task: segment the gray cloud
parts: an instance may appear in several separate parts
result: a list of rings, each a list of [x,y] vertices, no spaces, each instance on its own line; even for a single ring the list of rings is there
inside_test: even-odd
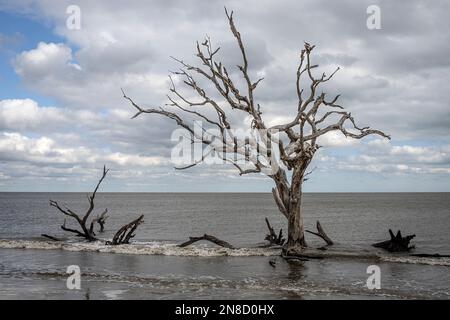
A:
[[[82,30],[66,30],[66,7],[72,1],[31,1],[0,2],[0,9],[23,14],[40,21],[50,22],[55,32],[65,39],[65,43],[39,43],[34,49],[18,53],[13,66],[27,87],[55,99],[59,105],[45,108],[30,101],[0,102],[0,130],[24,139],[29,138],[35,145],[40,137],[51,139],[58,150],[85,148],[93,153],[103,149],[101,161],[116,153],[136,157],[168,157],[171,148],[170,133],[175,126],[171,121],[157,117],[145,117],[131,121],[132,109],[121,97],[120,87],[143,106],[162,106],[167,102],[166,95],[169,84],[167,73],[179,66],[168,56],[176,56],[190,62],[195,61],[195,42],[208,34],[221,49],[220,55],[238,81],[240,76],[234,66],[240,62],[239,52],[229,32],[221,1],[128,1],[125,7],[121,1],[78,1],[82,14]],[[321,64],[320,70],[329,73],[338,65],[343,68],[324,89],[330,96],[341,93],[341,100],[361,124],[379,128],[390,133],[394,139],[390,151],[374,156],[364,143],[352,145],[363,158],[354,157],[345,162],[353,165],[352,170],[368,170],[365,156],[385,162],[393,171],[402,160],[408,168],[420,168],[425,172],[446,173],[447,160],[439,164],[416,160],[392,151],[395,147],[410,146],[412,141],[432,144],[425,150],[431,154],[439,153],[439,143],[450,138],[450,91],[445,87],[450,74],[448,30],[450,23],[446,16],[450,6],[447,1],[436,1],[431,5],[424,1],[279,1],[228,1],[227,8],[235,10],[235,19],[246,44],[253,77],[265,76],[255,95],[268,122],[289,119],[296,107],[295,74],[300,49],[304,40],[317,45],[314,61]],[[57,154],[46,154],[41,158],[9,150],[1,155],[10,165],[20,157],[25,161],[42,165],[46,159],[59,158]],[[366,7],[375,3],[381,7],[382,30],[366,29]],[[349,144],[332,135],[324,140],[324,145],[344,148]],[[240,127],[244,119],[234,112],[233,118]],[[84,167],[83,161],[73,161],[74,166]],[[57,163],[50,161],[45,166],[58,168]],[[8,176],[6,167],[1,176],[1,182]],[[412,169],[403,173],[420,172]],[[133,173],[142,174],[142,168]]]

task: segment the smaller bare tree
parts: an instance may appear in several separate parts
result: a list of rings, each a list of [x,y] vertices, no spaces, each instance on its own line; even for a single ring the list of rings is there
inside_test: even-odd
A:
[[[94,230],[94,225],[100,220],[99,216],[91,221],[88,228],[88,221],[89,217],[93,211],[95,205],[94,201],[98,190],[100,185],[106,176],[109,171],[104,165],[102,175],[97,184],[92,194],[88,196],[89,206],[86,212],[82,217],[78,214],[66,206],[60,206],[58,202],[50,199],[50,206],[56,207],[60,212],[69,217],[75,219],[81,228],[81,230],[73,229],[66,227],[66,220],[64,220],[64,224],[60,227],[65,231],[74,233],[78,236],[83,237],[89,241],[93,241],[97,240]],[[100,217],[105,215],[102,214]]]
[[[74,229],[66,227],[66,218],[61,228],[65,231],[71,232],[76,234],[76,236],[82,237],[89,241],[94,241],[98,240],[94,231],[95,223],[100,226],[100,232],[104,232],[104,225],[106,220],[109,216],[106,215],[108,211],[106,208],[101,214],[97,216],[89,222],[89,218],[94,210],[95,205],[94,201],[98,190],[101,184],[109,171],[104,165],[101,178],[99,180],[92,194],[88,196],[89,206],[83,217],[71,209],[64,205],[62,206],[56,201],[50,199],[50,206],[56,207],[63,214],[76,220],[81,229]],[[123,226],[117,231],[112,241],[107,241],[106,244],[116,245],[123,244],[128,244],[131,238],[135,236],[134,232],[138,226],[143,222],[143,215],[134,220],[130,223]],[[55,240],[59,240],[59,239],[46,235],[42,235]]]

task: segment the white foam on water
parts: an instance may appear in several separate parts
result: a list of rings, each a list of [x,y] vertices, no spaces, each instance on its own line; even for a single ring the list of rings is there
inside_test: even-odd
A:
[[[58,249],[78,252],[82,251],[93,252],[145,255],[188,256],[208,257],[227,256],[241,257],[250,256],[280,256],[280,248],[274,247],[262,247],[230,249],[216,246],[197,245],[181,248],[176,243],[148,242],[135,242],[131,244],[113,246],[111,245],[106,245],[104,241],[88,242],[66,242],[14,239],[0,239],[0,248],[13,249],[32,249],[53,250]],[[357,250],[331,250],[317,253],[315,250],[306,250],[311,254],[319,254],[322,256],[332,258],[363,258],[379,259],[382,261],[398,263],[419,264],[442,266],[450,266],[450,258],[417,257],[405,255],[390,255],[370,253]]]
[[[79,242],[75,243],[28,240],[24,240],[14,239],[15,240],[0,239],[0,248],[19,249],[41,249],[45,250],[60,249],[70,251],[80,251],[95,252],[114,253],[127,254],[150,255],[187,256],[200,256],[204,257],[225,256],[275,256],[280,254],[280,250],[275,248],[246,248],[230,249],[226,248],[197,245],[181,248],[177,244],[156,242],[138,242],[130,244],[114,246],[110,245],[106,245],[102,242],[98,241],[94,242]]]
[[[401,263],[416,264],[422,264],[440,266],[450,266],[450,258],[442,257],[443,258],[426,257],[404,256],[382,256],[380,257],[382,261],[391,262]]]
[[[128,291],[129,290],[105,290],[107,291],[102,291],[107,298],[111,300],[115,300],[119,298],[119,296]]]

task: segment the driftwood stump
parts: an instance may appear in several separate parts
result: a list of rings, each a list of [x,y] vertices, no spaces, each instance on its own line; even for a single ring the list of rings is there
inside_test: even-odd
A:
[[[142,215],[133,221],[123,226],[117,231],[112,240],[113,241],[107,241],[106,244],[109,245],[114,245],[129,244],[131,238],[135,236],[134,232],[140,224],[144,222],[143,219],[144,215]]]
[[[270,223],[267,217],[266,216],[265,221],[269,231],[269,235],[268,233],[265,237],[265,240],[269,241],[271,245],[278,245],[283,246],[283,245],[285,242],[285,240],[283,236],[283,232],[281,228],[278,234],[278,236],[270,224]]]
[[[403,237],[402,237],[400,229],[395,236],[391,229],[389,229],[389,233],[391,238],[392,239],[381,242],[373,244],[372,246],[381,248],[386,250],[390,252],[402,252],[411,250],[415,246],[411,246],[409,245],[410,241],[416,236],[414,234]]]
[[[179,247],[185,247],[194,243],[198,241],[205,240],[209,241],[223,247],[231,249],[235,249],[236,248],[227,242],[217,238],[217,237],[211,235],[205,234],[203,236],[197,237],[189,237],[189,240],[179,245]]]

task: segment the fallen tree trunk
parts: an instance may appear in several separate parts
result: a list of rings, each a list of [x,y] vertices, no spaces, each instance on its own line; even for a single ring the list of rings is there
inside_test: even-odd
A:
[[[410,254],[410,256],[419,257],[423,257],[440,258],[450,258],[450,255],[433,254],[427,254],[424,253],[420,254]]]
[[[123,226],[117,231],[112,240],[113,241],[107,241],[106,244],[109,245],[114,245],[129,244],[131,238],[135,236],[134,232],[140,224],[144,222],[143,219],[144,215],[141,215],[136,219],[129,223]]]
[[[61,241],[61,239],[45,234],[41,234],[41,236],[49,239],[55,241]]]
[[[179,247],[185,247],[190,245],[198,241],[205,240],[209,241],[223,247],[231,249],[235,249],[235,247],[230,244],[229,243],[211,235],[205,234],[203,236],[197,237],[189,237],[189,240],[179,245]]]
[[[267,217],[266,216],[265,221],[267,226],[269,230],[269,234],[266,235],[265,240],[269,241],[272,246],[273,244],[283,246],[283,245],[285,242],[285,240],[283,236],[283,232],[281,228],[277,236],[277,234],[276,234]]]
[[[317,233],[309,230],[304,230],[307,232],[315,235],[321,238],[325,241],[327,245],[331,245],[330,246],[334,244],[332,240],[328,237],[321,225],[319,221],[317,221],[316,226],[318,232]]]
[[[416,236],[414,234],[403,237],[402,237],[400,229],[395,236],[391,229],[389,229],[389,233],[391,238],[392,239],[381,242],[373,244],[372,246],[384,249],[390,252],[402,252],[411,250],[415,246],[411,246],[409,245],[410,241]]]

